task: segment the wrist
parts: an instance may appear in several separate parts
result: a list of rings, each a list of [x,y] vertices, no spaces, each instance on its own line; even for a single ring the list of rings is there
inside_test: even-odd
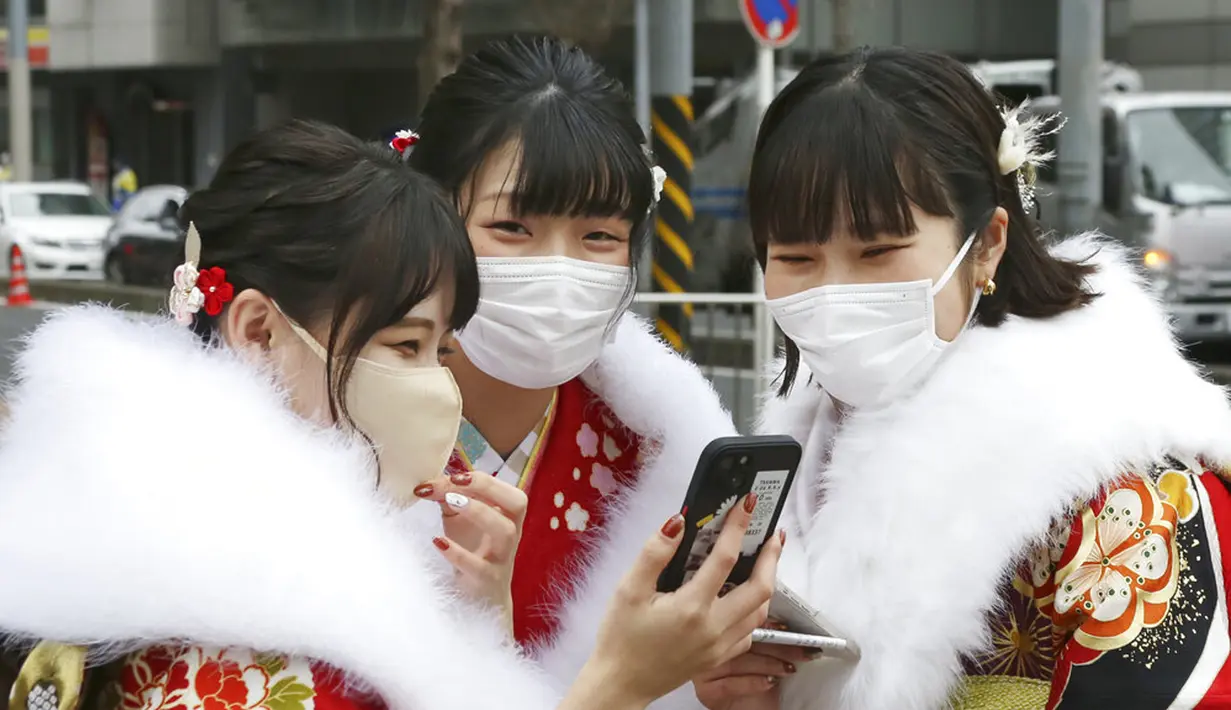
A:
[[[641,696],[627,685],[627,675],[620,672],[614,664],[592,656],[581,670],[558,710],[645,710],[654,699]]]

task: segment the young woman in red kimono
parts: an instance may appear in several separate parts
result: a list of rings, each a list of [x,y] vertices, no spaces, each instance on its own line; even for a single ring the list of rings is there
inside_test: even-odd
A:
[[[678,509],[700,452],[713,438],[736,434],[731,419],[702,373],[656,337],[648,323],[627,312],[635,282],[635,266],[653,232],[654,207],[664,187],[623,87],[582,51],[550,37],[496,41],[469,57],[430,96],[408,149],[409,164],[437,179],[458,203],[478,257],[482,291],[477,316],[458,335],[453,354],[445,359],[463,393],[464,419],[451,469],[490,473],[525,490],[529,498],[524,531],[515,566],[511,600],[516,637],[559,677],[570,677],[593,644],[595,625],[620,573],[657,519]]]
[[[636,710],[687,681],[694,672],[747,648],[768,601],[781,540],[775,537],[751,584],[718,598],[727,573],[714,554],[707,578],[674,594],[656,594],[655,581],[681,534],[678,515],[645,536],[640,556],[630,562],[591,659],[564,685],[547,678],[519,653],[489,601],[506,598],[526,498],[516,487],[490,477],[442,479],[460,421],[461,403],[452,375],[437,361],[442,340],[474,314],[479,286],[472,248],[458,212],[431,181],[406,167],[398,154],[318,123],[294,122],[253,136],[228,154],[210,184],[185,202],[186,261],[176,270],[170,317],[139,320],[102,306],[67,309],[36,330],[20,358],[0,449],[0,634],[20,656],[0,663],[13,710],[274,710],[389,708],[393,710]],[[428,523],[440,528],[441,510],[412,493],[426,482],[450,515],[436,539],[421,533]],[[726,542],[732,557],[749,518],[744,506]],[[87,663],[119,659],[87,674]]]

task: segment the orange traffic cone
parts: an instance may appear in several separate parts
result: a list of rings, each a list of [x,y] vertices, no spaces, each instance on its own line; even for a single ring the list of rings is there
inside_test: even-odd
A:
[[[7,302],[7,306],[28,306],[32,302],[23,255],[19,247],[14,245],[11,252],[11,261],[10,278]]]

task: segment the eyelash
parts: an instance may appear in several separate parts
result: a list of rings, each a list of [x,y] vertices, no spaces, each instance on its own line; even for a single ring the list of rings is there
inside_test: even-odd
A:
[[[861,254],[862,258],[869,259],[879,257],[902,248],[904,248],[899,246],[890,246],[886,247],[875,247],[866,250]]]

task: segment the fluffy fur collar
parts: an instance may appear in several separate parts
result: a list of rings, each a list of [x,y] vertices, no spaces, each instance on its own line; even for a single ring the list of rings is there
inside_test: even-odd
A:
[[[1072,502],[1090,497],[1120,473],[1169,453],[1231,460],[1231,415],[1222,389],[1204,380],[1176,349],[1164,312],[1147,292],[1125,249],[1091,234],[1058,244],[1054,253],[1070,260],[1090,259],[1100,268],[1089,284],[1104,295],[1088,307],[1048,321],[1013,319],[996,329],[977,328],[965,333],[917,395],[880,412],[854,413],[833,433],[826,396],[802,375],[789,398],[770,404],[761,431],[792,434],[806,445],[805,461],[786,520],[797,542],[780,573],[863,649],[860,662],[816,661],[785,685],[785,707],[793,709],[922,709],[943,706],[959,671],[960,656],[985,643],[985,619],[1008,567]],[[824,474],[818,468],[824,442],[833,438],[832,460]],[[818,511],[811,502],[822,489],[825,502]]]
[[[18,361],[19,379],[8,397],[13,412],[0,438],[0,630],[18,636],[126,646],[172,639],[286,652],[321,659],[369,683],[398,710],[486,710],[494,707],[537,710],[554,707],[558,696],[538,670],[508,647],[497,624],[453,598],[430,562],[434,553],[426,539],[408,533],[404,514],[390,510],[376,493],[367,451],[294,417],[268,378],[222,350],[203,348],[187,331],[169,322],[137,322],[111,310],[88,306],[58,313],[34,333]]]
[[[576,593],[561,606],[562,630],[552,647],[541,653],[541,661],[560,684],[572,680],[594,647],[595,637],[613,592],[649,537],[672,515],[678,512],[700,453],[712,439],[738,433],[711,385],[694,364],[678,356],[654,334],[650,325],[633,314],[623,316],[614,341],[606,346],[599,361],[582,378],[604,401],[621,422],[640,435],[648,446],[636,487],[614,503],[618,511],[605,533],[594,541],[594,549]],[[653,708],[697,707],[693,688],[689,684],[655,704]]]

